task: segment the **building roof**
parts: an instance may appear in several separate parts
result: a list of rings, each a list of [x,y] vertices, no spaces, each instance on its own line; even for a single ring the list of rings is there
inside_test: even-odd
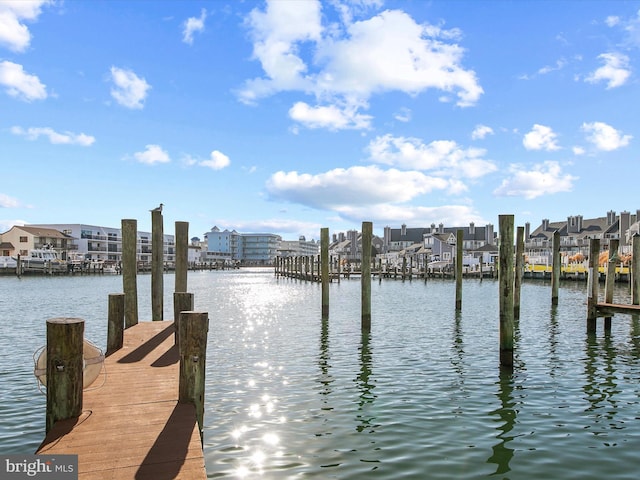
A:
[[[73,237],[65,234],[55,229],[35,226],[15,226],[11,228],[21,229],[25,232],[38,237],[58,238],[65,239],[72,239]]]

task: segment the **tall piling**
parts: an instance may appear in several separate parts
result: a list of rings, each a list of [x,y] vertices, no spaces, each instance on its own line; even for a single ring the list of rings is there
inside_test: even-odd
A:
[[[598,264],[600,249],[600,239],[591,237],[590,242],[589,265],[588,269],[587,302],[587,333],[596,333],[597,306],[599,286],[598,275]]]
[[[190,403],[195,406],[197,420],[202,442],[203,432],[204,400],[205,384],[207,337],[209,326],[208,312],[181,312],[181,313],[178,351],[180,356],[179,385],[179,395],[178,402],[183,403]]]
[[[520,308],[521,288],[523,275],[524,257],[524,227],[521,226],[516,229],[516,244],[514,290],[514,320],[520,319]]]
[[[118,293],[116,294],[109,294],[108,299],[108,319],[107,342],[106,356],[110,355],[121,348],[123,345],[123,339],[125,312],[125,294]]]
[[[640,304],[640,235],[637,233],[632,236],[632,248],[631,271],[631,290],[632,304],[636,305]]]
[[[137,285],[137,220],[133,219],[124,219],[121,221],[122,235],[122,267],[123,289],[125,297],[125,328],[138,324],[138,308]]]
[[[372,222],[362,222],[362,244],[361,267],[361,327],[363,332],[369,332],[371,328],[371,260],[372,238]]]
[[[458,229],[456,233],[456,258],[455,265],[456,269],[455,273],[456,283],[455,309],[459,311],[462,307],[462,288],[463,266],[463,229]]]
[[[163,320],[163,277],[164,273],[163,256],[164,245],[163,222],[162,212],[158,208],[151,211],[152,223],[152,238],[151,289],[152,321],[159,321]]]
[[[329,228],[321,228],[321,248],[320,261],[321,271],[322,307],[321,314],[322,318],[327,318],[329,315],[329,284],[330,280],[329,275]]]
[[[176,245],[175,260],[175,292],[187,292],[187,281],[188,259],[188,231],[189,223],[182,221],[175,221],[175,241]]]
[[[560,234],[558,230],[553,233],[552,250],[552,290],[551,301],[552,305],[557,305],[559,296],[559,288],[561,268],[560,245]]]
[[[502,367],[513,368],[514,318],[514,298],[513,294],[514,284],[514,270],[513,266],[514,250],[513,246],[514,226],[514,215],[499,215],[499,237],[500,241],[499,250],[499,306],[500,328],[500,363]]]
[[[83,400],[83,358],[84,320],[79,318],[55,318],[47,320],[46,369],[46,432],[48,433],[57,421],[72,418],[79,417],[82,412]]]
[[[605,294],[604,303],[613,303],[613,299],[615,279],[616,274],[615,270],[619,259],[617,252],[619,247],[619,239],[609,239],[609,254],[606,267],[605,288]],[[611,327],[612,317],[607,315],[604,319],[604,327],[605,331],[610,331]]]

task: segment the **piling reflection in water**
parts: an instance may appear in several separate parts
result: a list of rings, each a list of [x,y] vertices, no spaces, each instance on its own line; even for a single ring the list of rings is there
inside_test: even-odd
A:
[[[495,429],[501,432],[495,437],[500,441],[492,447],[493,453],[486,462],[498,465],[494,474],[503,474],[510,471],[510,463],[514,455],[514,449],[508,445],[515,437],[510,434],[514,427],[516,421],[517,413],[513,396],[514,378],[514,374],[506,369],[501,369],[498,382],[495,383],[498,388],[496,396],[500,399],[501,407],[491,412],[489,415],[499,417],[495,420],[503,423]]]
[[[374,433],[377,427],[375,414],[373,411],[373,404],[376,396],[373,392],[375,385],[369,380],[372,373],[372,357],[369,345],[369,338],[371,334],[367,332],[362,332],[361,339],[359,361],[360,359],[360,371],[357,377],[356,382],[359,391],[358,410],[356,417],[358,423],[355,429],[361,433]]]

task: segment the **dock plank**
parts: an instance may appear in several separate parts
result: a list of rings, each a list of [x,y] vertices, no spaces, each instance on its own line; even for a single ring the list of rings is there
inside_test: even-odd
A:
[[[636,314],[640,313],[640,305],[627,305],[608,303],[602,303],[598,302],[596,306],[598,316],[605,316],[612,315],[616,313]]]
[[[204,459],[194,405],[178,403],[179,357],[174,341],[173,321],[142,322],[125,330],[123,347],[105,359],[106,374],[96,380],[97,387],[85,390],[83,398],[83,412],[80,417],[57,422],[47,435],[37,451],[42,454],[78,454],[79,479],[155,480],[170,479],[200,480],[206,478]]]

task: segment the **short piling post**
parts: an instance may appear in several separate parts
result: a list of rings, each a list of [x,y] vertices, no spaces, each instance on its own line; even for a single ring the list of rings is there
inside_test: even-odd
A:
[[[559,288],[561,268],[560,245],[560,234],[558,230],[553,233],[552,250],[552,290],[551,301],[552,305],[557,305],[559,296]]]
[[[361,327],[363,332],[369,332],[371,328],[371,259],[372,231],[373,227],[372,222],[362,222],[362,246],[361,269]]]
[[[137,257],[136,253],[137,245],[137,220],[133,219],[124,219],[121,221],[122,233],[122,267],[123,289],[125,296],[125,328],[128,328],[138,323],[137,279]]]
[[[604,303],[613,303],[613,298],[616,269],[618,258],[617,252],[619,247],[619,239],[609,239],[609,255],[606,269],[605,286],[605,294]],[[604,318],[604,327],[605,331],[610,331],[612,319],[611,315]]]
[[[151,213],[152,221],[152,239],[151,292],[152,320],[157,321],[163,320],[163,259],[164,241],[162,212],[158,209],[154,209]]]
[[[499,239],[500,237],[498,274],[499,282],[499,305],[500,327],[500,363],[502,367],[513,368],[514,307],[513,298],[514,278],[513,259],[514,255],[513,242],[514,215],[499,215]]]
[[[456,283],[456,287],[455,308],[458,312],[462,307],[462,296],[463,254],[463,230],[459,228],[456,232],[456,260],[455,265],[456,269],[455,273]]]
[[[516,244],[515,267],[514,290],[514,321],[520,318],[520,308],[521,288],[523,275],[524,255],[524,227],[521,226],[516,229]]]
[[[188,257],[188,231],[189,223],[182,221],[175,221],[175,242],[176,246],[175,259],[175,292],[187,292],[187,279]]]
[[[637,233],[633,235],[632,240],[631,278],[632,288],[631,294],[632,298],[632,305],[636,305],[640,304],[640,235]]]
[[[600,249],[600,239],[596,238],[591,238],[590,242],[589,265],[588,269],[587,302],[587,333],[595,333],[596,331],[597,308],[599,284],[598,279],[598,264]]]
[[[107,344],[106,356],[108,356],[122,348],[123,344],[123,336],[125,316],[125,294],[121,293],[108,294],[108,321]]]
[[[329,315],[329,284],[330,280],[329,275],[329,228],[321,228],[321,257],[320,261],[321,269],[322,308],[321,313],[322,318],[327,318]]]
[[[174,325],[175,333],[174,331],[175,344],[179,346],[179,335],[180,333],[179,324],[181,316],[180,317],[181,312],[186,311],[194,311],[194,294],[186,292],[174,292],[173,296],[174,316]]]
[[[57,421],[77,417],[82,413],[83,399],[83,358],[84,320],[79,318],[54,318],[47,320],[46,371],[46,433],[48,433]]]
[[[201,441],[203,437],[204,398],[205,382],[207,337],[209,324],[208,312],[182,311],[179,325],[180,330],[179,337],[180,372],[179,379],[179,403],[190,403],[195,405],[197,418]]]

